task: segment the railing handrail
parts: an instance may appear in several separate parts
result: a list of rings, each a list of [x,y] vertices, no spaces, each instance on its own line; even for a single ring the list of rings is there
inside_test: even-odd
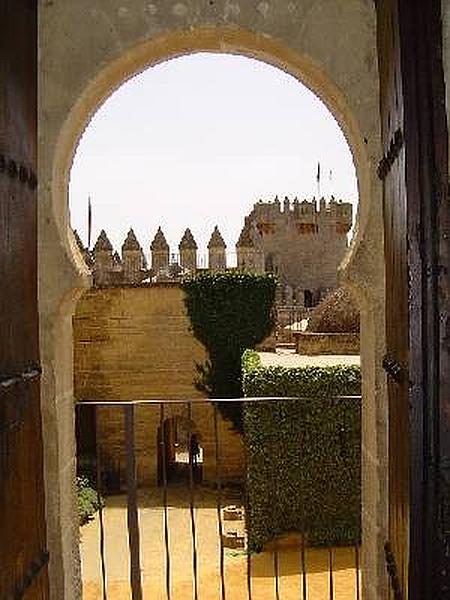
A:
[[[268,401],[272,402],[294,400],[311,400],[313,396],[271,396],[267,397],[252,397],[228,398],[154,398],[135,400],[119,400],[107,399],[103,400],[93,399],[76,400],[76,405],[121,406],[153,404],[175,404],[198,403],[203,403],[207,401],[214,402],[225,402],[229,403],[238,402],[264,402]],[[331,399],[354,400],[361,400],[361,395],[328,395],[324,397]],[[325,396],[317,394],[322,398]]]

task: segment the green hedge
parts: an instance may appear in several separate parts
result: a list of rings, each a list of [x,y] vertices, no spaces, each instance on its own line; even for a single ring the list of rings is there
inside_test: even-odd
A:
[[[78,506],[79,524],[83,525],[92,519],[95,513],[99,508],[99,502],[97,493],[90,481],[86,476],[77,476],[77,486]]]
[[[256,353],[247,351],[243,359],[243,388],[246,396],[292,396],[295,400],[245,404],[244,423],[247,452],[247,509],[249,548],[253,551],[260,551],[265,544],[281,534],[291,531],[306,531],[308,543],[315,545],[329,544],[342,545],[358,542],[360,538],[360,515],[361,493],[360,470],[360,399],[345,396],[359,396],[361,392],[360,368],[355,366],[309,367],[296,368],[262,367]]]
[[[277,282],[273,275],[265,273],[261,274],[245,272],[235,270],[216,273],[207,272],[197,274],[183,281],[182,288],[185,293],[185,303],[194,336],[206,347],[210,359],[204,364],[197,364],[197,374],[196,387],[210,398],[242,398],[242,380],[241,359],[245,348],[253,348],[272,332],[274,325],[274,313],[273,306]],[[231,420],[236,430],[242,431],[242,408],[240,403],[217,403],[224,418]]]

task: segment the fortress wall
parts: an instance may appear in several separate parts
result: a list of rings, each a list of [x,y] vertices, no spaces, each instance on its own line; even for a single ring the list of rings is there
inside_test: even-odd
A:
[[[201,394],[194,388],[195,363],[204,361],[207,356],[205,349],[191,333],[183,301],[183,292],[177,284],[158,284],[153,286],[97,288],[85,292],[78,303],[73,321],[74,337],[74,382],[75,398],[107,401],[176,398],[200,398]],[[160,424],[160,411],[157,405],[138,407],[135,413],[136,445],[139,480],[141,484],[157,484],[157,431]],[[105,407],[100,409],[97,425],[97,442],[106,462],[119,463],[122,473],[125,465],[124,428],[123,410]],[[214,409],[210,403],[193,404],[191,417],[204,450],[203,479],[214,480],[215,474]],[[221,450],[222,476],[226,479],[239,478],[243,472],[243,450],[240,437],[218,414],[218,422]],[[175,415],[187,416],[186,403],[165,408],[165,418]]]

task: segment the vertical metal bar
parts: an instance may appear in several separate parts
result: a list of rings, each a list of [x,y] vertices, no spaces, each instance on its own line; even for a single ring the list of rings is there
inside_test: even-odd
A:
[[[142,600],[141,566],[140,563],[140,546],[139,527],[137,497],[137,471],[135,451],[134,410],[134,404],[124,406],[125,426],[126,460],[127,492],[127,514],[128,536],[130,556],[130,573],[131,595],[132,600]]]
[[[355,559],[356,579],[356,600],[360,600],[360,585],[359,560],[359,549],[358,545],[355,545]]]
[[[171,600],[170,579],[170,562],[169,539],[168,512],[168,506],[167,499],[168,501],[167,486],[167,465],[165,431],[165,424],[164,403],[160,402],[160,417],[161,439],[161,450],[162,470],[163,492],[164,529],[165,550],[166,564],[166,590],[167,600]]]
[[[247,562],[246,560],[247,566],[247,592],[248,600],[252,600],[252,596],[251,575],[251,556],[249,548],[247,546]]]
[[[198,587],[197,564],[196,532],[196,530],[194,500],[194,456],[191,445],[192,437],[193,434],[191,425],[192,421],[192,406],[190,402],[187,405],[188,410],[189,428],[189,477],[190,499],[190,517],[191,523],[192,549],[194,588],[194,600],[198,600]]]
[[[245,488],[245,508],[247,516],[246,518],[247,532],[247,555],[246,566],[247,594],[248,600],[252,600],[251,570],[251,555],[249,547],[250,532],[251,522],[249,516],[249,506],[248,487],[246,483]],[[244,443],[244,473],[247,474],[248,470],[247,466],[248,464],[247,445],[248,444]],[[242,414],[245,415],[245,402],[243,402],[242,407]]]
[[[273,554],[274,564],[275,586],[275,600],[279,600],[279,574],[278,553],[278,549],[276,541],[275,544],[275,548]]]
[[[99,537],[100,555],[102,582],[102,596],[103,600],[107,600],[106,566],[105,555],[105,539],[104,528],[103,509],[101,492],[102,478],[100,455],[98,440],[99,437],[98,432],[98,426],[99,420],[98,415],[100,408],[95,405],[90,408],[95,411],[95,426],[96,434],[95,438],[96,460],[96,483],[97,501],[99,509],[99,531],[100,535]]]
[[[334,600],[334,591],[333,570],[333,554],[332,547],[328,545],[329,559],[329,598],[330,600]]]
[[[304,530],[301,532],[301,542],[300,555],[301,559],[302,589],[302,600],[307,600],[307,588],[306,565],[306,561],[305,538],[306,534]],[[304,525],[303,528],[304,529]]]
[[[221,469],[220,447],[218,427],[217,410],[217,405],[214,403],[214,425],[215,447],[215,464],[216,468],[215,472],[217,493],[217,510],[218,526],[220,555],[220,571],[221,593],[221,600],[226,600],[226,593],[224,571],[224,554],[223,537],[222,512],[222,492]]]

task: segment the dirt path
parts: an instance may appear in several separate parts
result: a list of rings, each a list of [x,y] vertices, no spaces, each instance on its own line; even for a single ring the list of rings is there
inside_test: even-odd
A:
[[[164,512],[161,500],[161,490],[150,490],[141,495],[139,513],[141,537],[141,559],[144,600],[166,600],[166,566],[164,536]],[[220,581],[218,524],[215,492],[198,487],[195,493],[195,521],[197,545],[198,600],[221,600]],[[187,600],[193,597],[193,555],[190,513],[186,489],[170,489],[168,514],[170,561],[169,569],[172,600]],[[279,600],[297,600],[302,596],[301,557],[298,542],[291,543],[275,552],[265,552],[251,557],[251,578],[252,600],[276,600],[274,569],[278,571]],[[106,544],[106,560],[108,600],[130,600],[128,546],[126,520],[126,499],[122,496],[108,498],[104,513]],[[83,579],[83,600],[102,600],[99,552],[99,525],[98,517],[81,530],[81,544]],[[341,548],[332,550],[334,600],[354,600],[356,578],[354,549]],[[329,598],[329,552],[321,549],[306,549],[306,561],[308,600],[324,600]],[[247,556],[243,550],[226,549],[224,568],[227,600],[247,600]],[[236,498],[230,495],[223,503],[236,503]]]

